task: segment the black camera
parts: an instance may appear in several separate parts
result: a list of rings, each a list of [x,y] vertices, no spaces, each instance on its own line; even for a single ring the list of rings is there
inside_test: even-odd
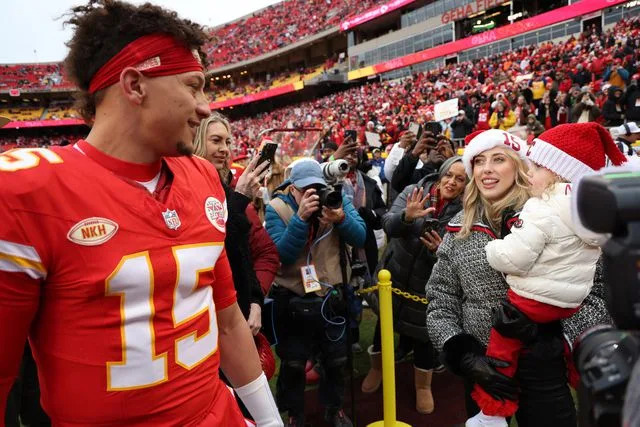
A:
[[[318,189],[317,192],[319,199],[320,209],[324,206],[330,209],[337,209],[342,207],[342,194],[341,189],[337,189],[331,185],[326,186]]]
[[[626,388],[640,353],[640,172],[625,171],[586,177],[580,181],[575,197],[578,214],[583,226],[596,233],[610,233],[611,237],[603,247],[603,264],[606,303],[613,320],[620,329],[607,325],[599,326],[586,331],[577,339],[573,357],[582,381],[578,390],[579,404],[579,426],[584,427],[620,426]]]

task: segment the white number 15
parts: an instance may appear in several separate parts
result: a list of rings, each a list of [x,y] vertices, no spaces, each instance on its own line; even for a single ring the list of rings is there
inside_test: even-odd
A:
[[[154,286],[154,275],[148,251],[124,256],[105,282],[106,295],[120,295],[120,301],[122,357],[120,361],[107,361],[107,389],[111,391],[135,389],[153,386],[168,380],[168,353],[156,354],[153,322],[155,314],[155,308],[153,300]],[[199,274],[211,270],[223,249],[223,243],[205,243],[192,245],[178,246],[172,249],[177,268],[177,276],[174,290],[172,314],[174,329],[179,326],[207,312],[209,323],[209,330],[198,337],[196,330],[175,340],[175,363],[189,370],[206,360],[217,350],[218,335],[217,322],[211,287],[196,289]]]

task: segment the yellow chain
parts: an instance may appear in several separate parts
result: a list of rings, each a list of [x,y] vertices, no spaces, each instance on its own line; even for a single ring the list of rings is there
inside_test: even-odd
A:
[[[371,293],[378,290],[379,286],[380,285],[376,285],[371,287],[355,291],[355,294],[359,296],[361,296],[365,294]]]
[[[428,300],[427,299],[401,290],[397,288],[391,288],[391,289],[394,293],[403,297],[426,305],[428,304]]]
[[[397,288],[392,287],[391,290],[396,294],[410,300],[424,304],[429,304],[427,299],[401,290]],[[355,294],[360,296],[369,293],[373,292],[378,290],[379,286],[380,285],[376,285],[371,287],[362,289],[355,292]]]

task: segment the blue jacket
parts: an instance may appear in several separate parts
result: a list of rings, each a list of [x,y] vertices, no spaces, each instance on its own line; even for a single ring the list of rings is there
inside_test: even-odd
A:
[[[275,244],[283,264],[294,264],[307,245],[309,234],[309,224],[301,219],[297,214],[298,206],[293,196],[288,194],[279,194],[274,197],[281,199],[291,207],[295,213],[287,226],[270,204],[266,209],[266,230]],[[366,237],[366,228],[365,223],[353,206],[351,202],[343,196],[343,209],[346,217],[343,222],[334,226],[347,244],[358,248],[363,247]]]

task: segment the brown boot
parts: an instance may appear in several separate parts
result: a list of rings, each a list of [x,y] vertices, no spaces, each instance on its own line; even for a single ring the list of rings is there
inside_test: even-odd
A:
[[[381,352],[373,352],[373,346],[368,347],[368,352],[370,356],[370,361],[371,365],[370,369],[367,374],[362,383],[361,389],[363,393],[372,393],[378,390],[381,384],[382,380],[382,363]]]
[[[434,401],[431,389],[432,370],[424,370],[414,367],[414,375],[416,394],[416,410],[421,414],[431,414],[434,410]]]

